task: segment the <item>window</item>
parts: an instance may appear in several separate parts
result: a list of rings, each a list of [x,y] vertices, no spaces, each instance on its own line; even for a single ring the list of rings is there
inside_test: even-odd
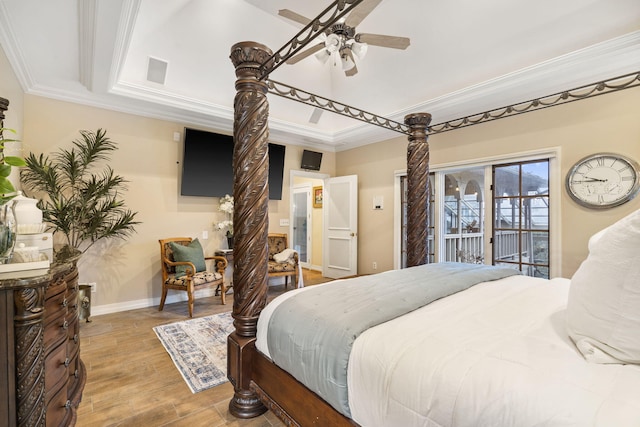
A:
[[[438,170],[430,174],[430,201],[428,244],[430,262],[444,262],[449,261],[485,264],[507,265],[522,271],[526,275],[550,278],[550,184],[549,180],[550,158],[504,162],[497,160],[490,163]],[[400,225],[400,268],[406,267],[406,207],[407,201],[406,176],[399,175],[401,220]],[[488,176],[492,179],[485,183]]]
[[[493,166],[493,248],[492,264],[513,266],[529,276],[549,278],[549,160]]]

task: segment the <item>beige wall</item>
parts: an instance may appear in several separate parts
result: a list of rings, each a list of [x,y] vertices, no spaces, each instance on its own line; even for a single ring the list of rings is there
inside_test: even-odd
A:
[[[12,101],[5,124],[18,130],[25,151],[48,153],[62,146],[68,147],[81,129],[107,128],[109,137],[120,144],[111,165],[131,183],[125,197],[127,206],[139,213],[140,224],[135,235],[125,242],[109,241],[94,247],[80,262],[81,282],[97,282],[98,292],[92,295],[94,314],[156,304],[159,298],[160,272],[158,238],[181,235],[201,237],[203,231],[209,231],[209,239],[202,242],[209,253],[224,245],[222,233],[213,230],[213,222],[219,219],[217,199],[179,196],[179,183],[181,144],[173,141],[173,132],[182,132],[185,125],[53,100],[24,94],[4,55],[0,49],[0,95]],[[556,146],[561,147],[561,179],[575,161],[593,152],[614,151],[640,160],[640,87],[591,99],[479,125],[430,137],[432,165]],[[321,172],[333,176],[357,174],[359,179],[359,274],[372,273],[372,261],[378,262],[378,272],[393,268],[393,171],[405,169],[406,138],[401,136],[392,140],[338,153],[324,153]],[[587,210],[574,204],[563,190],[561,199],[562,275],[571,276],[585,255],[587,239],[591,234],[640,207],[640,197],[622,206],[604,211]],[[303,147],[287,146],[282,201],[269,201],[270,232],[287,232],[289,228],[278,225],[281,218],[289,218],[289,168],[298,169]],[[373,196],[384,196],[384,209],[373,211],[372,204]]]
[[[5,132],[4,137],[8,139],[21,139],[23,126],[23,102],[24,96],[23,91],[9,63],[3,50],[0,48],[0,97],[10,100],[8,109],[5,113],[4,128],[12,129],[17,133]],[[9,142],[5,144],[5,155],[21,155],[21,142]],[[9,178],[17,190],[20,190],[19,176],[19,172],[15,167],[10,174]]]
[[[560,159],[562,186],[560,205],[561,221],[562,275],[569,278],[587,254],[586,246],[589,236],[640,207],[640,197],[618,207],[602,211],[583,208],[574,203],[564,191],[564,178],[572,165],[581,158],[597,152],[610,151],[626,155],[640,162],[640,87],[478,125],[429,137],[431,165],[436,165],[534,150],[547,147],[561,147]],[[372,261],[378,262],[378,271],[393,268],[393,171],[406,169],[406,138],[400,137],[393,140],[338,153],[336,174],[341,175],[357,174],[359,178],[359,274],[372,273]],[[385,210],[373,211],[372,200],[374,195],[384,195]]]
[[[111,164],[115,171],[129,181],[125,202],[130,209],[139,212],[137,232],[127,241],[111,241],[100,243],[85,254],[79,263],[81,282],[96,282],[98,290],[92,297],[92,312],[95,314],[157,304],[160,296],[160,281],[159,238],[174,236],[188,236],[200,238],[207,254],[211,254],[218,248],[226,247],[223,233],[213,230],[213,223],[224,218],[218,210],[218,198],[179,196],[179,183],[182,143],[173,141],[173,132],[182,132],[185,125],[137,116],[34,96],[25,95],[23,147],[25,152],[50,153],[61,147],[70,148],[71,141],[77,137],[80,129],[94,130],[101,128],[106,129],[109,137],[118,143],[118,149],[114,154]],[[282,200],[269,202],[270,232],[288,232],[288,227],[279,227],[279,218],[289,218],[289,169],[299,167],[303,148],[287,145]],[[335,153],[324,153],[322,173],[333,173]],[[209,240],[202,240],[202,231],[208,231]]]

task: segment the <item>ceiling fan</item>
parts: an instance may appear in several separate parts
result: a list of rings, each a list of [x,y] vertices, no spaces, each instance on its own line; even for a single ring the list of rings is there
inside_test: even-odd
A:
[[[358,71],[354,57],[362,59],[366,53],[369,45],[398,49],[406,49],[410,43],[410,38],[403,37],[364,33],[356,33],[356,28],[382,0],[364,0],[360,5],[353,9],[345,19],[341,19],[323,34],[319,36],[323,41],[293,56],[286,61],[287,64],[294,64],[314,53],[318,60],[325,63],[332,57],[335,65],[341,64],[346,76],[354,76]],[[312,20],[288,9],[282,9],[278,11],[279,15],[307,26]]]

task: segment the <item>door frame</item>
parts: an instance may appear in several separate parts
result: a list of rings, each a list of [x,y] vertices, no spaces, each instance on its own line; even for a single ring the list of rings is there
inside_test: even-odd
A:
[[[323,180],[330,177],[330,175],[325,173],[305,171],[306,170],[297,170],[291,169],[289,173],[290,177],[289,178],[289,218],[293,219],[293,199],[292,194],[293,194],[295,178],[311,179],[316,180]],[[309,269],[322,271],[324,267],[323,265],[318,266],[314,266],[311,259],[309,259]],[[293,236],[293,221],[289,221],[289,236]],[[308,244],[309,246],[313,245],[313,230],[311,230],[310,237]],[[320,236],[321,242],[324,237],[322,227],[320,230]],[[313,226],[317,229],[317,224]]]
[[[549,261],[551,265],[550,272],[551,278],[560,276],[562,264],[562,244],[561,203],[563,179],[561,172],[561,148],[557,146],[553,146],[542,149],[501,154],[481,158],[431,165],[430,172],[436,173],[436,185],[441,185],[438,180],[438,173],[472,166],[477,167],[484,166],[490,169],[493,164],[536,160],[545,158],[549,159],[549,193],[550,199],[549,226],[551,231],[549,244],[551,255]],[[394,171],[394,268],[401,268],[399,264],[401,247],[400,222],[401,209],[400,188],[400,175],[406,175],[406,169]],[[494,207],[485,205],[485,231],[490,237],[493,231],[491,227],[491,217]],[[485,194],[491,194],[489,187],[491,180],[485,179]],[[485,253],[490,253],[491,248],[488,237],[485,241]],[[436,211],[435,225],[441,227],[441,218],[437,217],[438,211]]]
[[[313,258],[313,249],[311,244],[313,232],[313,216],[311,211],[312,207],[311,199],[312,200],[312,182],[303,182],[292,186],[290,194],[291,204],[290,225],[289,229],[290,245],[294,249],[296,240],[295,235],[295,226],[296,224],[294,214],[294,200],[296,194],[305,194],[305,201],[307,220],[306,233],[305,240],[307,257],[304,262],[300,256],[299,262],[301,267],[309,269],[311,268],[311,261]]]

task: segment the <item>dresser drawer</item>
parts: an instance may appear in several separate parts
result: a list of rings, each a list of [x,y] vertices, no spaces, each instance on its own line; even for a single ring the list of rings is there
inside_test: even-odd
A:
[[[46,427],[60,427],[67,424],[66,420],[69,415],[69,411],[71,410],[71,405],[67,397],[67,393],[66,386],[58,391],[47,400],[46,421]]]
[[[53,297],[58,294],[66,292],[67,288],[66,283],[61,277],[58,277],[49,284],[46,289],[45,298],[48,299]]]
[[[66,347],[65,345],[61,345],[48,355],[45,361],[45,384],[47,397],[47,401],[54,398],[52,396],[58,393],[61,388],[65,388],[65,397],[66,395],[66,384],[68,380],[68,367],[71,362],[71,360],[67,358]]]
[[[66,287],[64,282],[60,282],[60,286],[49,287],[46,294],[45,307],[45,323],[47,323],[47,318],[54,314],[56,314],[63,309],[66,313],[66,308],[68,304],[66,293]],[[54,291],[50,293],[49,290]]]
[[[64,312],[60,312],[56,316],[51,318],[45,327],[44,336],[44,351],[46,356],[52,349],[62,344],[62,345],[66,350],[66,343],[68,336],[69,325]]]
[[[80,349],[79,340],[79,330],[78,326],[79,324],[76,320],[76,322],[70,324],[69,333],[67,343],[67,353],[68,357],[72,358],[78,353]]]

